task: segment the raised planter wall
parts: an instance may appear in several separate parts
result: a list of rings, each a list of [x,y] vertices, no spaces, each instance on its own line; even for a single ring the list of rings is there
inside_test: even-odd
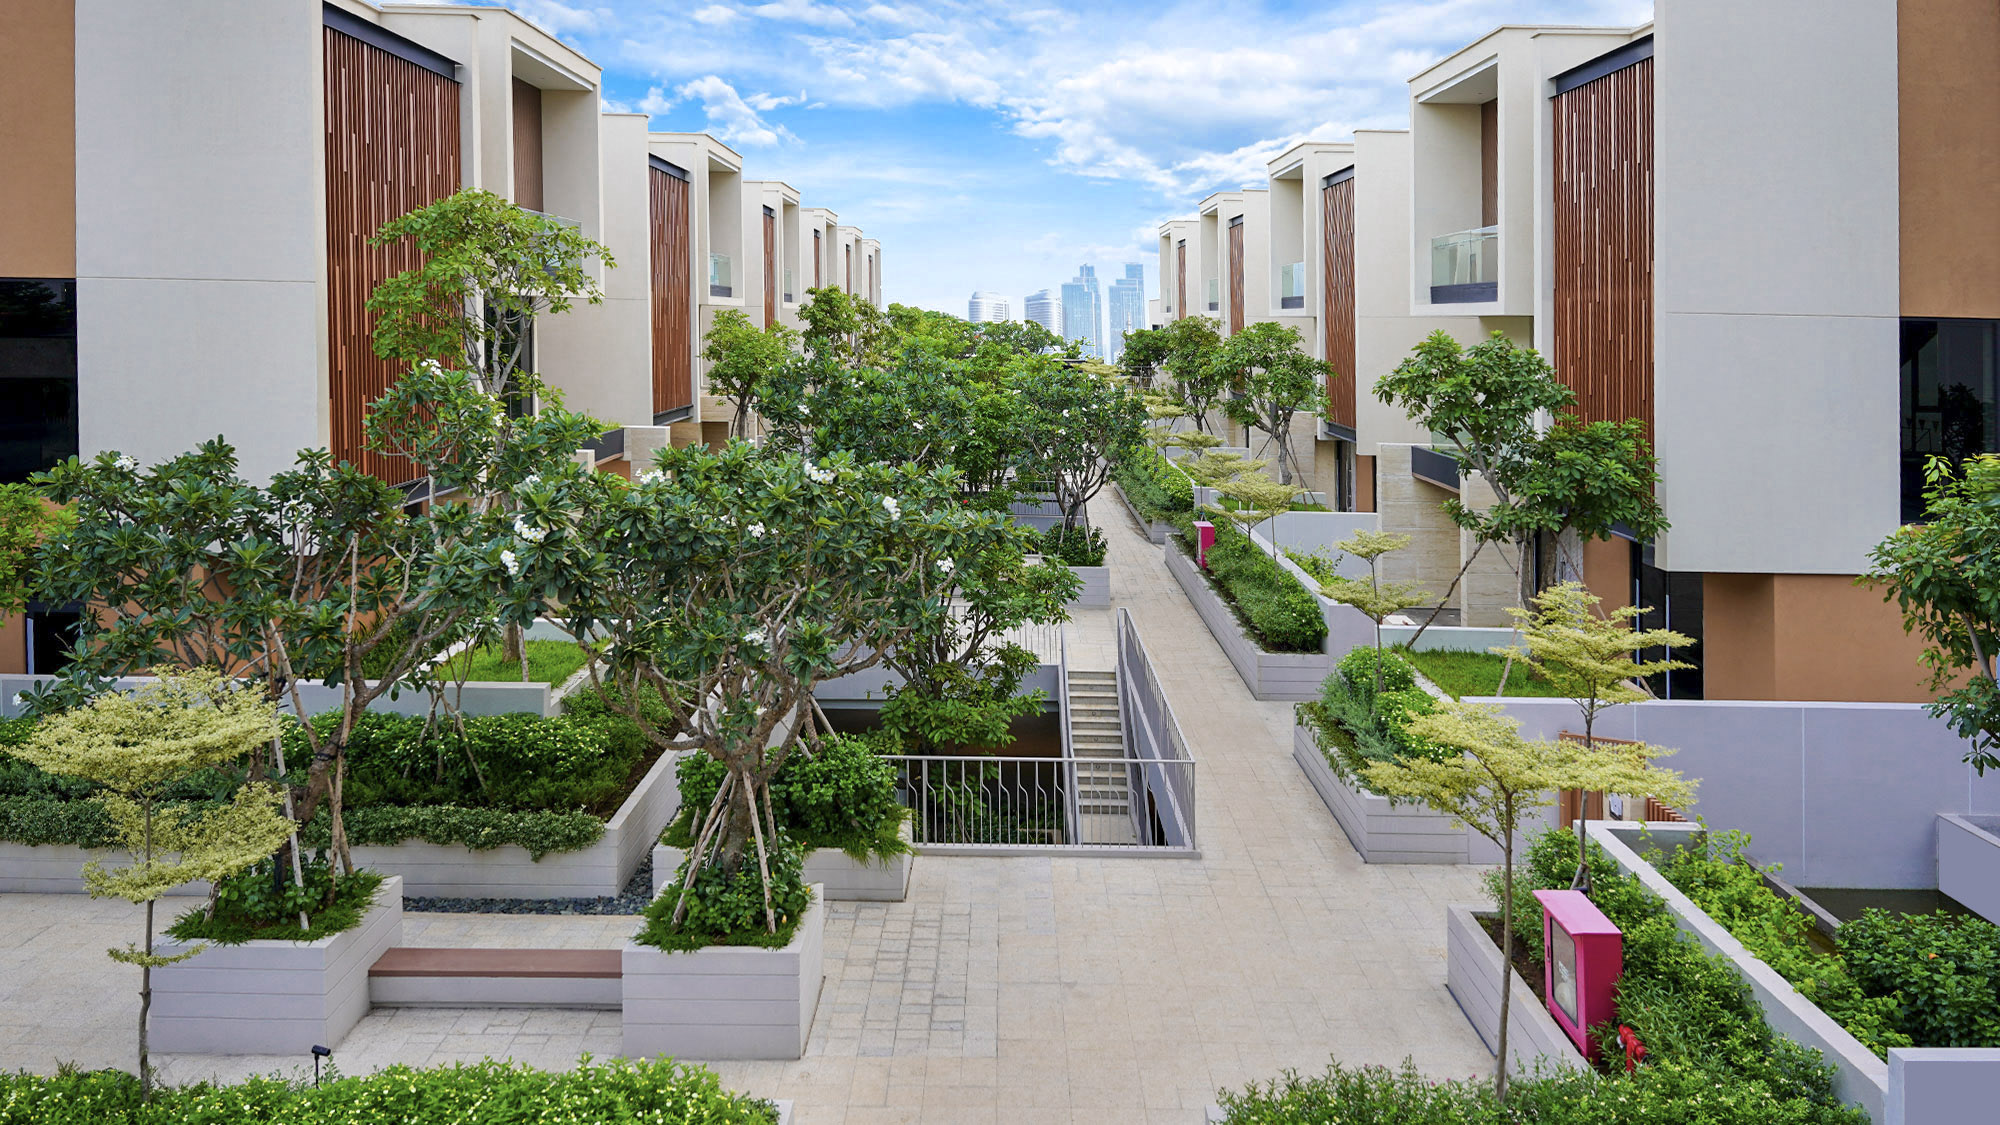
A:
[[[1107,565],[1091,567],[1072,566],[1068,567],[1082,580],[1082,588],[1076,596],[1066,604],[1071,608],[1109,608],[1111,604],[1110,569]]]
[[[836,849],[820,848],[807,853],[802,875],[806,883],[823,885],[826,900],[900,902],[905,900],[913,868],[914,852],[898,855],[884,862],[858,861]],[[678,869],[686,854],[682,849],[657,843],[653,848],[652,892],[657,897]],[[906,843],[910,841],[911,828],[907,819],[899,831]]]
[[[789,944],[781,949],[713,946],[687,952],[668,952],[629,941],[623,946],[623,1056],[637,1058],[664,1055],[693,1060],[797,1059],[803,1056],[823,981],[825,907],[821,887],[813,886],[813,899]]]
[[[1491,1053],[1498,1053],[1500,995],[1502,955],[1469,906],[1447,906],[1447,987]],[[1524,1073],[1539,1064],[1577,1071],[1587,1070],[1589,1065],[1518,972],[1507,975],[1512,992],[1509,1009],[1509,1052],[1513,1057],[1513,1067]]]
[[[552,685],[544,683],[525,683],[497,681],[474,681],[445,691],[447,701],[456,704],[465,715],[478,716],[524,713],[546,716],[556,713]],[[15,698],[42,683],[56,678],[48,675],[0,674],[0,717],[17,717],[22,711]],[[432,705],[427,693],[404,690],[396,700],[385,695],[369,706],[371,711],[411,715],[428,715]],[[300,681],[299,693],[308,713],[315,714],[341,706],[341,691],[316,681]],[[131,690],[151,681],[152,677],[129,677],[113,681],[116,690]]]
[[[1169,540],[1164,552],[1168,567],[1254,697],[1261,700],[1300,701],[1316,697],[1333,664],[1326,653],[1272,653],[1261,650],[1245,632],[1232,611],[1209,585],[1192,557],[1183,552],[1177,542]]]
[[[1942,814],[1937,817],[1937,857],[1938,889],[1989,921],[2000,921],[2000,817]]]
[[[546,854],[538,863],[525,848],[513,844],[485,850],[415,841],[394,845],[356,845],[351,848],[356,866],[399,876],[406,894],[423,897],[548,899],[612,896],[621,892],[679,807],[679,790],[673,772],[676,755],[666,754],[657,761],[609,821],[601,838],[587,849]],[[89,859],[110,859],[115,853],[61,845],[32,846],[0,842],[0,892],[83,893],[81,868]],[[183,893],[207,893],[202,885],[190,885]]]
[[[1363,860],[1372,864],[1483,864],[1500,862],[1500,850],[1495,844],[1444,815],[1416,805],[1393,803],[1387,798],[1350,785],[1330,768],[1309,727],[1295,724],[1293,757]]]
[[[162,1053],[304,1055],[315,1045],[335,1047],[369,1009],[368,969],[385,950],[401,942],[403,916],[401,879],[392,875],[381,883],[374,906],[357,928],[313,942],[254,941],[235,946],[212,946],[186,961],[153,970],[153,996],[148,1022],[151,1048]],[[170,955],[187,947],[171,940],[160,943],[159,950]]]
[[[1143,516],[1123,491],[1121,487],[1114,482],[1111,486],[1112,490],[1150,542],[1156,544],[1164,544],[1167,536],[1174,528],[1171,524],[1160,521],[1150,521]]]

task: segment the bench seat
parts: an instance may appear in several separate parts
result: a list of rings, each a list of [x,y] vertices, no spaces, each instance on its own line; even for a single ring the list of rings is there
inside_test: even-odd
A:
[[[620,950],[613,949],[511,949],[436,947],[397,947],[387,950],[368,971],[371,1003],[388,1006],[464,1007],[548,1007],[617,1009],[622,1006]]]

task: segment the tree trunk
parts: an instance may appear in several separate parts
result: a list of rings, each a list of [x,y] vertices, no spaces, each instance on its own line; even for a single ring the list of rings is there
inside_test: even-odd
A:
[[[523,632],[518,624],[508,624],[503,628],[501,657],[504,663],[519,663],[522,667],[522,676],[525,681],[527,674]],[[467,658],[469,663],[471,653],[468,651]]]
[[[1445,593],[1424,623],[1411,638],[1409,643],[1413,650],[1416,643],[1430,626],[1452,594],[1459,586],[1463,578],[1486,544],[1486,540],[1481,539],[1476,542],[1473,552],[1469,555]]]

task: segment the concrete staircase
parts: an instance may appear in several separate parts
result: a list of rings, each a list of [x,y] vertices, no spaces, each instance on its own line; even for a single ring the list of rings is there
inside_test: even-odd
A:
[[[1083,838],[1081,844],[1138,844],[1130,823],[1131,795],[1114,672],[1071,669],[1066,673],[1069,707],[1067,717],[1072,752],[1076,760],[1079,809]]]

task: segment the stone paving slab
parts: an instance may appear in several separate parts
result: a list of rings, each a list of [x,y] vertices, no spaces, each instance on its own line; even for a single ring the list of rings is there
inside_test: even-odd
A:
[[[1323,1066],[1331,1054],[1349,1063],[1397,1064],[1406,1056],[1437,1078],[1486,1072],[1492,1060],[1444,988],[1445,904],[1481,900],[1477,868],[1364,866],[1290,758],[1291,705],[1252,701],[1150,545],[1115,502],[1093,504],[1093,522],[1110,537],[1115,602],[1132,610],[1195,753],[1201,861],[923,856],[906,903],[830,903],[825,986],[807,1057],[796,1062],[731,1062],[716,1066],[729,1086],[794,1101],[798,1125],[889,1122],[1197,1123],[1218,1089]],[[71,896],[0,895],[0,1069],[52,1070],[59,1061],[130,1068],[134,1058],[137,973],[102,957],[140,934],[141,913],[130,905]],[[620,1050],[617,1012],[384,1009],[367,1016],[335,1051],[346,1072],[497,1056],[555,1069]],[[609,948],[637,927],[637,918],[409,914],[406,944]],[[310,1073],[309,1058],[168,1056],[159,1060],[169,1081],[278,1071]],[[1112,614],[1096,610],[1070,624],[1072,654],[1110,651]]]

